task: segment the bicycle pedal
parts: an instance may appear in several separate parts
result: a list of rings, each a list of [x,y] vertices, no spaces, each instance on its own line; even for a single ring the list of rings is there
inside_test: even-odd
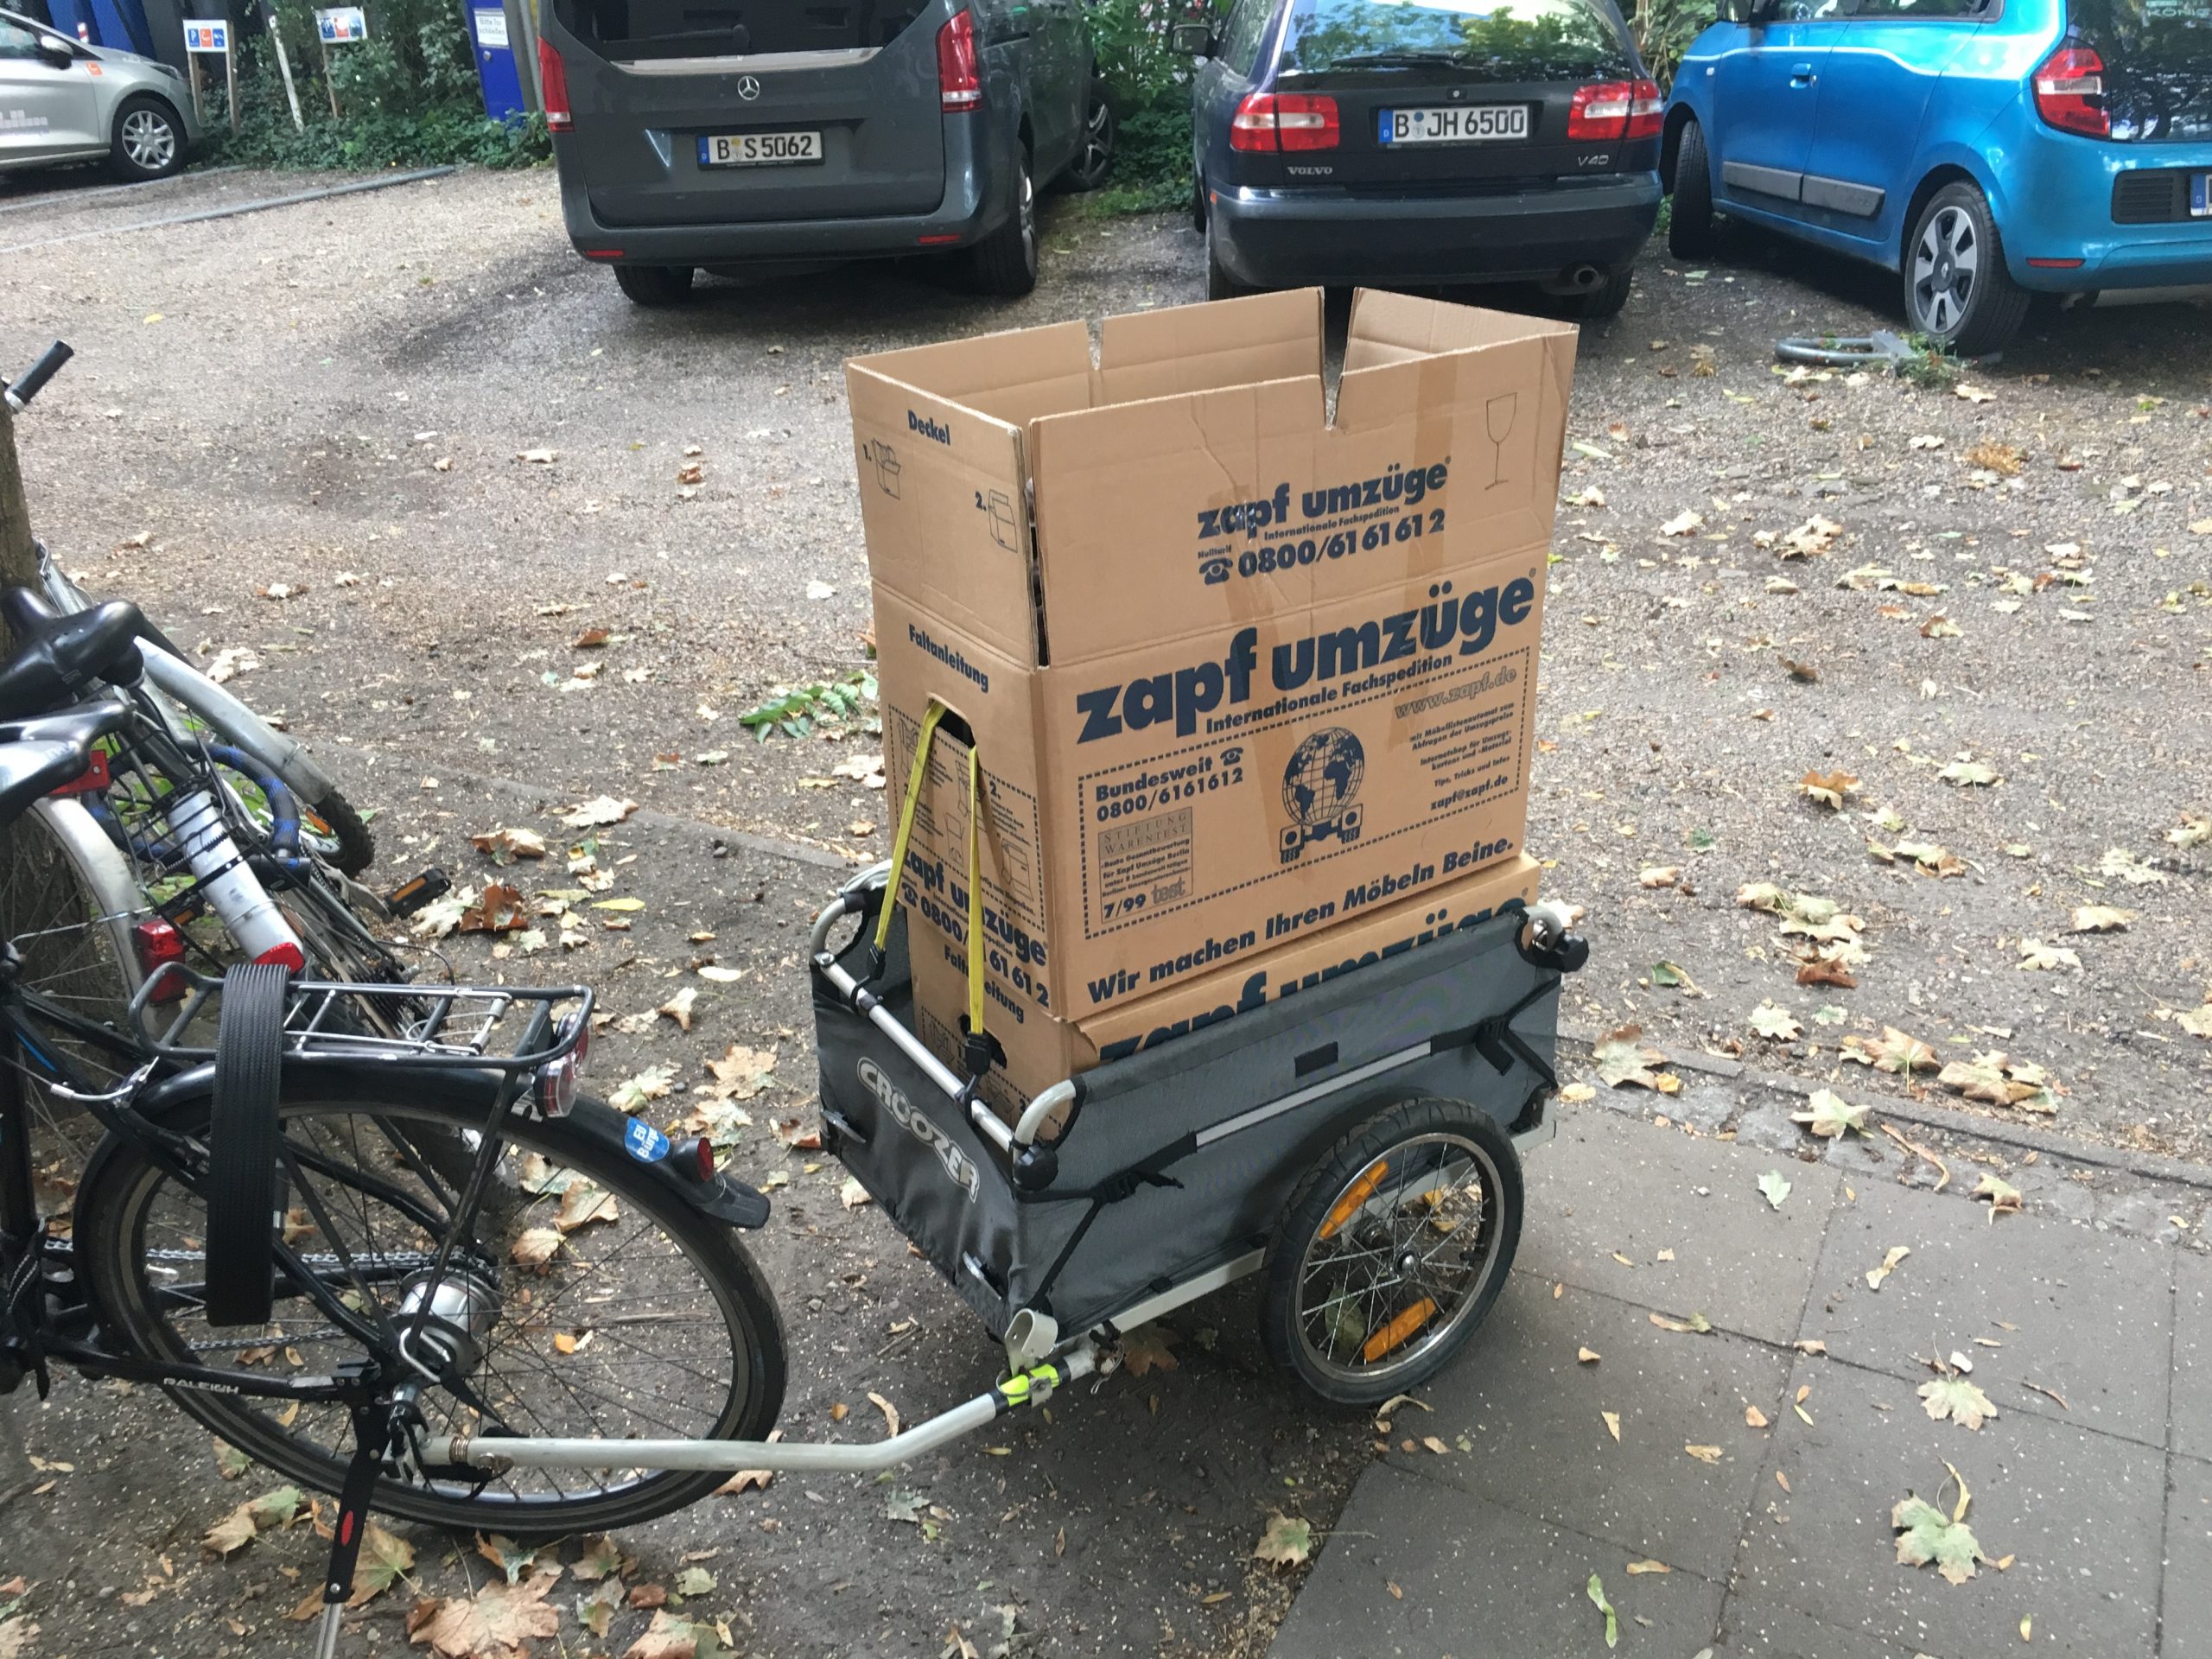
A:
[[[410,915],[451,890],[452,881],[445,872],[434,867],[405,881],[385,897],[385,903],[393,913],[403,916]]]

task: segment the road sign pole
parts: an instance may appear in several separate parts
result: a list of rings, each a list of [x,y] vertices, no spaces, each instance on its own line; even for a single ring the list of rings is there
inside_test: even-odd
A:
[[[297,132],[304,133],[304,124],[287,50],[279,30],[274,8],[270,0],[261,0],[261,11],[266,29],[275,49],[291,117]]]
[[[195,119],[204,126],[205,117],[201,73],[198,53],[188,53],[190,73],[190,82]]]
[[[334,120],[343,118],[332,74],[332,60],[327,42],[319,42],[327,91],[331,113]]]
[[[235,57],[230,46],[226,32],[225,50],[226,79],[230,125],[233,137],[238,136],[241,129],[241,118],[238,103]]]

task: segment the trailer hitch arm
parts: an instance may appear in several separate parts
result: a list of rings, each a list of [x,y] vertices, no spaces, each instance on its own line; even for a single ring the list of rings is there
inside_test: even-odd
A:
[[[1096,1346],[1086,1339],[1055,1362],[1039,1364],[1008,1378],[966,1402],[880,1441],[853,1445],[711,1440],[618,1440],[497,1435],[426,1437],[417,1453],[423,1465],[461,1467],[488,1478],[520,1467],[734,1472],[757,1469],[785,1473],[871,1473],[897,1466],[985,1427],[1001,1415],[1023,1406],[1043,1404],[1056,1389],[1101,1369]]]

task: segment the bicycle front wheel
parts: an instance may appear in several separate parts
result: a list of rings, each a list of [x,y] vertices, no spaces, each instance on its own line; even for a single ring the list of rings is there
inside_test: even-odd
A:
[[[108,1328],[143,1355],[267,1376],[327,1376],[347,1361],[372,1357],[389,1376],[405,1364],[365,1323],[397,1328],[422,1301],[438,1243],[451,1236],[453,1255],[432,1296],[465,1393],[427,1383],[417,1402],[431,1435],[500,1427],[528,1435],[760,1440],[774,1423],[785,1389],[783,1328],[766,1283],[729,1228],[699,1213],[620,1150],[618,1136],[569,1121],[506,1122],[495,1177],[521,1196],[478,1228],[456,1227],[454,1189],[418,1148],[431,1140],[478,1146],[492,1099],[483,1079],[418,1072],[404,1077],[337,1071],[288,1075],[279,1117],[289,1195],[283,1234],[296,1267],[278,1266],[275,1317],[267,1328],[213,1327],[203,1316],[207,1201],[127,1143],[111,1141],[86,1178],[73,1230],[81,1265]],[[373,1507],[422,1522],[535,1535],[628,1527],[696,1501],[721,1480],[720,1474],[617,1470],[515,1470],[480,1491],[448,1481],[381,1479]],[[174,1389],[177,1403],[237,1448],[302,1484],[336,1491],[350,1448],[349,1420],[338,1405],[232,1396]],[[209,1109],[204,1097],[180,1103],[164,1126],[204,1137]],[[311,1301],[302,1279],[312,1278],[361,1319],[343,1322]],[[580,1099],[575,1113],[605,1119],[611,1109]]]

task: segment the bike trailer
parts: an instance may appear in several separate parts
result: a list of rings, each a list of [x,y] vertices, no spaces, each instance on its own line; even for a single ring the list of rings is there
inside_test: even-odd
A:
[[[1262,1266],[1299,1191],[1344,1138],[1398,1103],[1424,1097],[1470,1104],[1502,1130],[1504,1157],[1549,1137],[1559,985],[1587,954],[1550,907],[1510,912],[1090,1071],[1045,1092],[1009,1127],[914,1036],[902,912],[875,944],[888,865],[855,880],[817,921],[812,979],[826,1146],[1020,1358],[1102,1326],[1123,1330]],[[841,918],[861,922],[849,943],[831,944]],[[1513,1162],[1513,1225],[1517,1234],[1519,1178]]]

